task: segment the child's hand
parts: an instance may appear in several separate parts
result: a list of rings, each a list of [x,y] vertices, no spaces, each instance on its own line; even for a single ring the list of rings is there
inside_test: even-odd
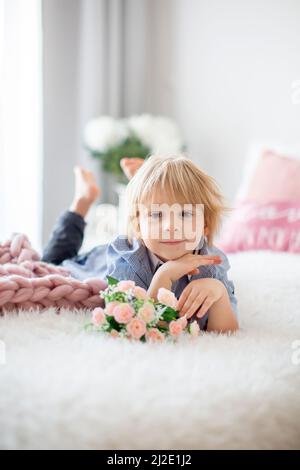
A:
[[[167,275],[171,282],[173,282],[179,279],[183,276],[187,274],[193,275],[199,273],[198,267],[202,265],[220,264],[222,261],[221,256],[201,255],[187,254],[175,260],[171,260],[166,262],[158,269],[157,273],[162,274],[165,278]]]
[[[186,315],[189,319],[196,311],[199,318],[203,317],[210,307],[222,297],[226,291],[224,284],[220,280],[209,278],[195,280],[190,282],[183,291],[179,299],[177,308],[180,312],[180,316]]]

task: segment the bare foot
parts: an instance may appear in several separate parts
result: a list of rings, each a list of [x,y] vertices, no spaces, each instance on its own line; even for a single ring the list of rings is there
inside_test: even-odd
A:
[[[80,166],[76,166],[74,169],[75,179],[75,192],[73,201],[71,205],[70,210],[79,214],[83,217],[85,217],[90,207],[93,203],[100,195],[101,193],[96,181],[95,177],[92,172],[86,170]]]
[[[124,173],[129,180],[134,176],[137,171],[142,165],[144,163],[144,159],[140,158],[124,158],[120,160],[120,165]]]
[[[100,196],[100,190],[97,184],[94,174],[91,172],[86,170],[80,166],[76,166],[74,169],[75,179],[75,199],[83,198],[92,203]]]

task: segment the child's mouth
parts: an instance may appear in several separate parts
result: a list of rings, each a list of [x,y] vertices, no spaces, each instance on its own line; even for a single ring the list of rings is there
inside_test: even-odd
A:
[[[161,241],[159,242],[165,245],[169,245],[173,246],[174,245],[178,245],[183,243],[187,240],[164,240],[166,241]]]

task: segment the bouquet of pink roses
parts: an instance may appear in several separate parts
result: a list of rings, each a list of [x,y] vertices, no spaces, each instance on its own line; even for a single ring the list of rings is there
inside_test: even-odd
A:
[[[183,332],[194,336],[198,336],[200,331],[197,321],[188,324],[186,316],[179,317],[179,313],[176,309],[177,305],[177,300],[174,294],[169,290],[162,288],[158,290],[158,302],[148,297],[146,290],[138,286],[132,281],[120,281],[108,276],[108,286],[105,290],[100,292],[100,296],[105,300],[105,308],[98,307],[93,310],[92,321],[85,327],[94,331],[104,332],[114,337],[127,337],[125,338],[146,341],[163,341],[166,339],[177,339]]]

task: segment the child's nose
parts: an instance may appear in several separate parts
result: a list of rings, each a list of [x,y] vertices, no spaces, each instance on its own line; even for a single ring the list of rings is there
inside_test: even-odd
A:
[[[163,230],[166,231],[171,232],[178,231],[179,229],[178,224],[176,224],[172,218],[164,221],[163,222]]]
[[[162,222],[162,226],[163,230],[168,231],[170,231],[172,228],[172,223],[170,219],[171,218],[165,217],[164,217]]]

